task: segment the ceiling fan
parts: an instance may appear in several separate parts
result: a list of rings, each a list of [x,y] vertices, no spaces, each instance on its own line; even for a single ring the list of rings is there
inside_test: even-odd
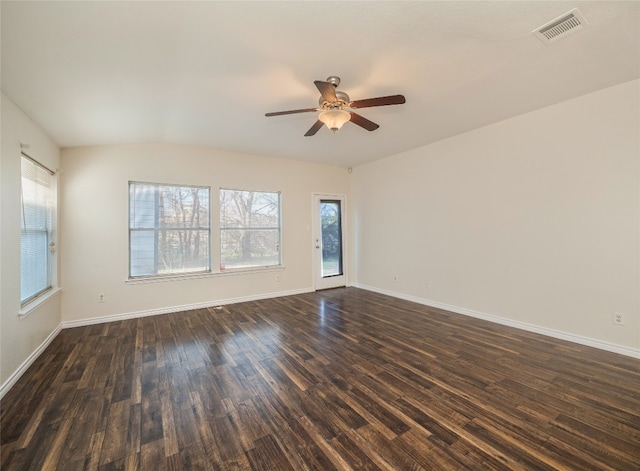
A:
[[[334,132],[341,128],[343,124],[349,121],[369,131],[375,131],[379,125],[352,111],[354,109],[379,106],[402,104],[406,102],[404,95],[395,95],[351,101],[346,92],[338,91],[337,87],[340,83],[340,78],[336,76],[330,76],[324,81],[313,81],[320,92],[319,107],[266,113],[264,116],[268,117],[299,113],[321,111],[316,122],[304,135],[313,137],[324,124]]]

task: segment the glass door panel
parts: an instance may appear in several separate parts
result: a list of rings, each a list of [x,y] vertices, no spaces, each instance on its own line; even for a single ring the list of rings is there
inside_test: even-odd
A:
[[[315,194],[314,199],[314,229],[313,233],[314,251],[314,284],[316,290],[332,288],[346,285],[345,263],[344,226],[345,200],[343,195],[323,195]]]
[[[321,275],[323,278],[333,276],[338,276],[343,274],[342,267],[342,243],[341,212],[341,201],[320,200],[321,247]]]

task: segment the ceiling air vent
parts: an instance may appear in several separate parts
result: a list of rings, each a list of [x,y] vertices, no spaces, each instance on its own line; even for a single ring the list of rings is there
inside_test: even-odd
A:
[[[541,41],[548,45],[584,29],[588,24],[578,9],[574,9],[537,29],[533,32]]]

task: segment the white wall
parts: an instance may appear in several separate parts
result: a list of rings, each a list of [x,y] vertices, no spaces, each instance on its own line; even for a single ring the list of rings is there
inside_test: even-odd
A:
[[[105,316],[132,315],[161,312],[166,309],[201,305],[303,291],[312,289],[312,194],[317,192],[349,195],[349,173],[343,168],[238,154],[217,150],[172,144],[146,144],[66,149],[62,151],[63,178],[62,205],[62,278],[64,287],[63,306],[63,320],[67,325],[94,320]],[[218,213],[215,207],[219,188],[273,191],[281,191],[284,270],[236,275],[228,274],[205,278],[167,281],[141,284],[127,283],[128,271],[128,181],[154,182],[210,186],[212,190],[212,217],[215,225]],[[213,266],[217,267],[217,231],[213,231]],[[98,293],[105,293],[106,303],[97,303]],[[282,281],[275,281],[278,273]]]
[[[624,347],[640,353],[640,183],[640,84],[637,80],[574,99],[354,169],[352,183],[352,209],[355,215],[356,278],[358,285],[437,305],[445,305],[480,315],[486,315]],[[625,313],[627,325],[615,326],[612,322],[612,311]]]
[[[0,194],[0,307],[0,378],[1,390],[3,394],[18,370],[27,366],[32,356],[59,327],[61,318],[60,293],[50,297],[25,317],[20,320],[20,250],[21,166],[21,143],[30,145],[27,154],[52,170],[60,168],[58,148],[36,125],[3,94],[0,99],[1,115],[1,146],[0,173],[1,177]]]

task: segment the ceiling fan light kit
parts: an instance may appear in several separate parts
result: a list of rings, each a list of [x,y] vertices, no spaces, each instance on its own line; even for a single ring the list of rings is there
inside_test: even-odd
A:
[[[379,106],[402,104],[406,102],[404,95],[396,95],[352,101],[345,92],[335,90],[340,82],[340,78],[336,76],[330,76],[324,81],[315,81],[314,83],[320,92],[319,107],[266,113],[267,117],[306,112],[320,112],[317,122],[306,132],[305,136],[315,135],[320,128],[325,125],[334,132],[341,128],[348,120],[369,131],[374,131],[380,126],[352,111],[354,109]]]
[[[350,120],[351,116],[348,112],[341,109],[330,110],[324,111],[319,114],[318,119],[334,132],[340,129],[346,122]]]

